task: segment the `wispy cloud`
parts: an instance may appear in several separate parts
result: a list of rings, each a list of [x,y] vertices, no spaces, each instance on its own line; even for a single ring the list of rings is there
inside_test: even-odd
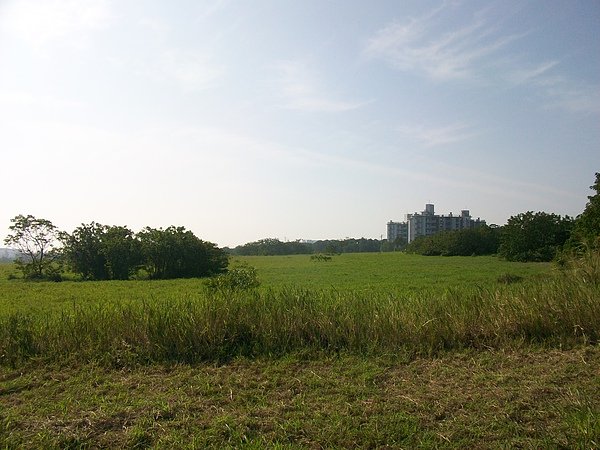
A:
[[[82,45],[88,33],[107,27],[112,21],[114,17],[112,13],[110,0],[22,0],[9,3],[3,7],[0,22],[0,29],[25,41],[37,48],[42,48],[47,44],[61,40],[68,41],[70,45]]]
[[[331,113],[348,111],[356,109],[367,103],[363,102],[341,100],[336,98],[329,93],[324,92],[318,77],[314,71],[310,69],[306,63],[299,61],[291,61],[281,61],[274,65],[278,75],[276,83],[281,95],[285,100],[285,108],[310,112],[327,112]]]
[[[571,112],[584,113],[600,113],[600,85],[591,85],[583,83],[570,83],[560,77],[544,87],[545,93],[549,100],[549,106],[556,107],[567,110]]]
[[[516,86],[526,84],[537,89],[537,92],[545,98],[545,107],[558,108],[571,112],[580,113],[600,113],[600,85],[595,85],[580,81],[570,79],[563,75],[553,73],[552,69],[558,65],[558,62],[553,61],[528,69],[514,69],[508,73],[508,78],[511,83]]]
[[[519,67],[509,70],[507,77],[510,82],[516,85],[531,83],[538,83],[542,81],[544,77],[546,77],[549,71],[559,64],[559,62],[555,60],[553,61],[549,61],[538,64],[533,67]]]
[[[470,139],[478,134],[468,125],[459,123],[449,125],[440,127],[434,127],[426,126],[421,124],[417,125],[403,125],[397,128],[400,134],[427,147],[434,147],[464,141]]]
[[[446,81],[469,78],[491,83],[504,83],[506,87],[526,86],[533,88],[532,93],[543,98],[542,105],[579,113],[600,113],[600,86],[573,79],[562,71],[559,58],[536,62],[536,55],[527,55],[525,50],[518,50],[508,59],[505,54],[513,43],[529,34],[530,30],[505,34],[494,23],[490,10],[483,9],[472,14],[468,20],[457,21],[453,16],[455,3],[445,2],[440,6],[423,15],[401,22],[394,22],[380,29],[367,42],[363,51],[368,58],[383,59],[399,71],[416,73],[436,81]],[[452,22],[452,27],[443,26]]]
[[[484,14],[477,14],[469,23],[447,30],[440,29],[440,17],[449,7],[445,5],[429,13],[402,23],[393,23],[381,29],[369,39],[364,51],[367,56],[374,58],[380,58],[388,62],[398,69],[404,71],[412,71],[424,74],[428,77],[437,80],[446,80],[469,77],[476,74],[480,65],[485,64],[488,58],[492,56],[513,41],[520,38],[522,34],[499,35],[484,18]]]

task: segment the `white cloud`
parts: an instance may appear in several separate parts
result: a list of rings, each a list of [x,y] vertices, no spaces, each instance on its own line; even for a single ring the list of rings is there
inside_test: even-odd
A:
[[[443,6],[420,18],[414,18],[404,23],[393,23],[381,29],[368,41],[364,51],[368,57],[383,59],[402,71],[412,71],[424,74],[428,77],[437,80],[446,80],[469,77],[476,74],[481,64],[511,42],[523,36],[516,34],[501,36],[479,15],[469,23],[450,30],[439,30],[437,17],[447,8]]]
[[[517,68],[509,71],[508,78],[510,82],[517,85],[535,82],[539,81],[543,77],[560,62],[556,61],[549,61],[536,65],[535,67],[523,68]]]
[[[36,48],[40,48],[49,43],[60,40],[68,40],[71,44],[80,45],[85,39],[87,33],[107,27],[113,19],[109,0],[16,0],[4,6],[2,10],[2,19],[0,19],[0,29],[27,42]]]
[[[327,112],[331,113],[348,111],[356,109],[367,103],[361,102],[343,100],[337,99],[324,92],[320,85],[317,75],[303,61],[280,61],[274,66],[279,76],[277,83],[280,93],[286,102],[285,107],[289,109],[311,112]]]
[[[423,125],[403,125],[398,127],[398,131],[404,136],[420,143],[427,147],[431,147],[460,142],[471,138],[477,135],[468,125],[459,123],[449,125],[440,127],[430,127]]]
[[[589,85],[582,83],[570,83],[563,79],[557,79],[551,84],[545,86],[545,93],[549,100],[549,105],[553,107],[558,107],[571,112],[580,113],[600,113],[600,86],[596,85]]]
[[[600,86],[571,79],[558,73],[559,61],[548,61],[532,67],[515,67],[516,63],[507,69],[506,79],[514,86],[526,85],[536,89],[537,94],[545,98],[545,107],[557,108],[576,113],[600,113]]]
[[[485,79],[489,82],[501,81],[513,87],[520,86],[533,87],[536,94],[545,98],[544,105],[578,113],[600,113],[600,86],[587,84],[556,73],[561,63],[558,59],[535,62],[535,56],[525,55],[508,59],[502,57],[501,52],[512,43],[526,35],[528,31],[510,34],[502,34],[491,23],[489,11],[483,10],[472,15],[472,19],[448,29],[441,28],[441,24],[450,22],[451,4],[446,2],[438,8],[420,17],[401,23],[392,23],[379,30],[368,41],[363,52],[367,57],[383,59],[398,70],[417,73],[437,81],[470,78]],[[533,62],[520,64],[524,57]],[[419,130],[413,130],[416,138]],[[492,67],[494,75],[489,75]]]

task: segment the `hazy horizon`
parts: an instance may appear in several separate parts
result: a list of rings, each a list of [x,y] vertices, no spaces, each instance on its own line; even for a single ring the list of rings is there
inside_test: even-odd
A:
[[[91,220],[108,225],[126,225],[137,232],[144,227],[185,226],[202,239],[231,247],[264,238],[299,239],[385,238],[387,222],[424,209],[425,203],[433,203],[439,215],[469,209],[471,215],[502,226],[510,216],[529,210],[576,216],[583,211],[600,162],[600,1],[377,1],[240,2],[232,0],[161,2],[154,0],[6,0],[0,4],[0,142],[1,174],[0,247],[14,215],[29,214],[48,219],[65,232]]]

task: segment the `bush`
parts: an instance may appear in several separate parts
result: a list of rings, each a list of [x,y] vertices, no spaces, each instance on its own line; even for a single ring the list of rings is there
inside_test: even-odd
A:
[[[257,288],[260,284],[257,274],[256,268],[245,265],[240,265],[230,270],[226,273],[208,279],[205,283],[209,290],[214,292],[217,291],[244,291]]]

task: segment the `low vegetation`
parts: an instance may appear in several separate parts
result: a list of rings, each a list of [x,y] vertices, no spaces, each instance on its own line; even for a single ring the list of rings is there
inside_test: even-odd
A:
[[[222,365],[135,365],[113,369],[93,363],[78,362],[54,364],[32,362],[17,369],[0,366],[0,441],[2,448],[251,448],[299,449],[304,448],[569,448],[592,449],[600,446],[600,374],[600,346],[570,349],[520,349],[453,352],[434,358],[417,358],[410,361],[402,356],[323,355],[307,359],[300,353],[283,358],[238,358]]]
[[[14,366],[36,356],[59,360],[74,354],[89,360],[129,360],[137,362],[180,362],[223,361],[236,356],[282,355],[298,351],[370,353],[403,352],[414,355],[429,355],[452,349],[502,347],[516,343],[532,343],[563,347],[597,342],[600,326],[599,282],[600,278],[600,253],[586,254],[585,259],[571,262],[566,269],[542,283],[520,284],[516,287],[450,289],[440,292],[416,292],[411,295],[395,295],[387,293],[287,288],[250,291],[235,289],[206,289],[188,293],[179,298],[158,298],[135,302],[121,301],[78,306],[52,316],[34,316],[17,313],[0,318],[0,363]]]
[[[325,264],[315,264],[307,256],[243,258],[262,285],[252,289],[212,289],[195,280],[29,283],[6,279],[11,267],[4,265],[0,293],[0,442],[9,448],[120,447],[236,448],[377,447],[597,447],[600,439],[598,397],[600,256],[591,252],[583,258],[565,260],[560,271],[544,264],[511,263],[493,258],[429,258],[404,254],[340,255]],[[355,289],[379,273],[382,289]],[[503,273],[523,277],[519,283],[505,284],[498,279]],[[319,289],[312,288],[311,280],[321,284]]]

